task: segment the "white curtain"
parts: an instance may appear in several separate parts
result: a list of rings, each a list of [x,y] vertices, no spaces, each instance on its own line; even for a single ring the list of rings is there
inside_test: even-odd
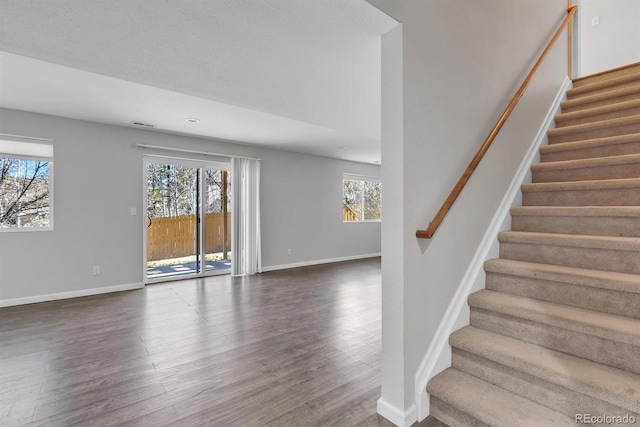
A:
[[[241,158],[232,158],[232,248],[233,252],[232,263],[232,275],[250,275],[261,271],[261,239],[260,216],[260,160]]]

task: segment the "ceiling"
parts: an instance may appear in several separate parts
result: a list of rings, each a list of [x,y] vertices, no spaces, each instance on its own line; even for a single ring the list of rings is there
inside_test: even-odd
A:
[[[125,126],[137,121],[153,124],[157,130],[253,144],[292,151],[370,163],[380,161],[381,65],[380,36],[398,23],[363,0],[0,0],[0,106],[10,108]],[[199,123],[188,123],[185,118],[199,118]]]

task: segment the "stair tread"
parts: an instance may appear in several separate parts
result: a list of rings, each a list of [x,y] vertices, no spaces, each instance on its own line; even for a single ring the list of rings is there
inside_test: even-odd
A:
[[[569,330],[637,346],[640,346],[640,319],[617,316],[600,312],[548,302],[486,290],[481,290],[470,295],[468,299],[470,307],[482,309],[539,323],[550,326],[556,326]]]
[[[588,117],[594,115],[625,110],[626,109],[640,107],[640,100],[633,100],[611,103],[606,105],[583,109],[582,110],[558,114],[555,117],[556,122],[561,122],[569,120]]]
[[[558,265],[535,263],[523,261],[504,259],[493,259],[485,262],[484,266],[486,272],[526,277],[591,287],[632,293],[640,294],[640,275],[625,273],[585,269]]]
[[[609,99],[614,99],[625,96],[635,94],[640,92],[640,84],[635,86],[612,90],[569,100],[561,102],[561,109],[565,109],[575,107]]]
[[[624,179],[587,180],[583,181],[549,182],[523,184],[521,188],[523,192],[559,191],[599,190],[605,189],[626,188],[631,188],[640,187],[640,178],[626,178]]]
[[[505,366],[519,370],[528,374],[636,412],[640,412],[640,375],[594,362],[578,357],[470,326],[466,326],[450,335],[450,344],[454,347],[493,361]]]
[[[629,164],[640,163],[640,154],[626,154],[626,155],[599,157],[595,158],[557,161],[533,164],[530,169],[533,171],[563,170],[585,168],[591,168],[605,166],[622,165]]]
[[[631,251],[640,251],[640,238],[636,237],[605,236],[552,233],[517,231],[503,231],[498,234],[498,239],[500,243],[542,244],[554,246],[564,246]]]
[[[534,425],[539,427],[552,426],[575,426],[574,420],[564,415],[509,392],[503,389],[453,368],[449,368],[429,381],[427,388],[428,392],[445,402],[472,416],[485,424],[497,427],[526,427]]]
[[[640,141],[640,133],[633,134],[629,134],[584,140],[545,145],[540,147],[540,153],[565,151],[588,148],[593,148],[607,145],[626,144]]]
[[[615,77],[602,81],[585,84],[575,88],[570,89],[566,92],[569,98],[593,91],[598,90],[604,89],[618,85],[640,80],[640,72],[637,72],[629,74]]]
[[[633,115],[619,118],[607,119],[593,122],[571,125],[547,130],[547,135],[551,137],[565,135],[569,134],[586,132],[606,128],[637,124],[640,120],[640,115]]]

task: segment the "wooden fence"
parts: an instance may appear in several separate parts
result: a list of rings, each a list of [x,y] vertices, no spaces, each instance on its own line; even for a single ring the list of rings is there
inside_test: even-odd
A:
[[[343,221],[348,222],[355,221],[359,221],[360,219],[359,215],[354,212],[350,207],[345,204],[343,204]]]
[[[195,254],[196,234],[196,215],[153,218],[150,225],[147,229],[147,260],[151,261],[182,257]],[[223,213],[210,213],[205,215],[206,226],[205,247],[205,254],[216,253],[231,250],[231,213],[227,213],[227,226],[226,235],[223,242]]]

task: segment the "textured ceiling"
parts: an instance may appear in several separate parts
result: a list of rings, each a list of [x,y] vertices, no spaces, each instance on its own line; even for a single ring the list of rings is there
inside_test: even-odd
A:
[[[397,23],[362,0],[44,0],[0,0],[0,50],[16,55],[2,55],[1,106],[126,125],[132,120],[149,120],[160,129],[259,144],[267,143],[287,149],[342,158],[355,155],[336,151],[336,144],[356,147],[363,155],[352,159],[369,162],[379,156],[380,124],[380,36]],[[56,112],[56,100],[28,99],[11,88],[43,72],[56,73],[56,79],[40,78],[37,84],[51,96],[69,91],[71,99]],[[127,91],[144,91],[154,117],[125,117],[132,99],[122,95]],[[109,107],[87,106],[83,91],[90,90],[99,91],[101,87],[110,88],[114,99],[106,99],[110,91],[100,93],[100,97]],[[195,113],[188,111],[190,104],[201,116],[200,129],[174,127]],[[297,139],[305,139],[304,126],[308,127],[308,140],[296,143],[286,131],[289,122]],[[251,133],[242,128],[264,128],[265,134]],[[103,115],[87,117],[87,110],[94,109]],[[139,112],[145,112],[145,99],[139,99]],[[120,103],[123,109],[117,117],[111,113]],[[73,102],[74,92],[80,98]],[[30,61],[20,56],[41,60]],[[77,85],[79,76],[84,85]]]

